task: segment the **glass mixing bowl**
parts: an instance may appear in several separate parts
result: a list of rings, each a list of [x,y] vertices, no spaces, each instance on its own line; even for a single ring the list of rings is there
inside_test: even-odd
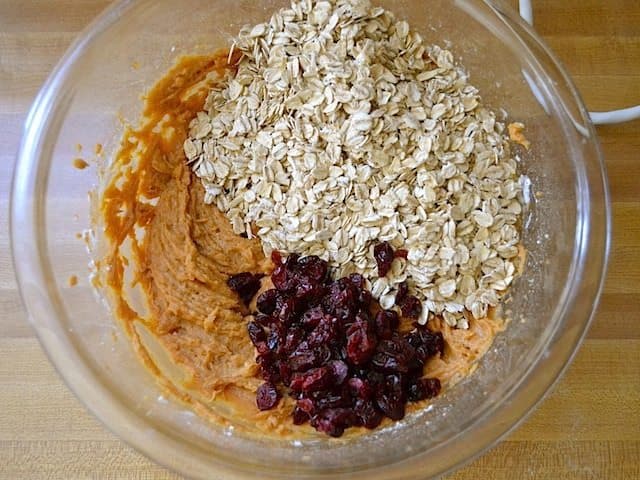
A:
[[[45,350],[65,381],[86,406],[121,438],[156,461],[183,474],[198,478],[350,478],[385,479],[429,477],[451,470],[487,449],[516,426],[532,409],[563,372],[587,331],[603,283],[609,240],[609,212],[606,176],[596,135],[573,84],[549,50],[508,6],[481,0],[377,1],[408,20],[428,41],[450,48],[467,69],[488,105],[497,110],[504,108],[513,120],[524,121],[532,149],[522,156],[522,171],[532,182],[523,242],[529,252],[525,274],[514,284],[508,305],[513,321],[482,360],[477,371],[433,402],[432,406],[390,428],[347,442],[325,440],[309,444],[250,439],[231,429],[208,424],[173,399],[167,398],[138,361],[120,327],[85,276],[90,256],[75,234],[89,225],[91,206],[86,194],[98,184],[98,167],[80,171],[71,167],[77,143],[85,146],[83,157],[96,142],[104,145],[104,165],[118,148],[124,119],[136,125],[142,104],[140,95],[158,79],[180,55],[209,52],[224,46],[242,24],[263,21],[286,1],[228,0],[132,0],[117,2],[89,26],[69,50],[41,90],[28,116],[13,185],[12,212],[13,254],[21,292],[32,323]],[[81,276],[79,285],[71,289],[67,280],[72,273]]]

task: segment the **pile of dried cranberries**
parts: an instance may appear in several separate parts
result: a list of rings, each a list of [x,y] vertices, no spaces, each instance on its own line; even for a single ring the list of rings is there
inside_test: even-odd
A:
[[[277,252],[272,257],[276,267],[271,276],[274,288],[263,292],[257,299],[258,312],[248,326],[249,336],[257,351],[257,360],[265,383],[258,388],[256,401],[259,409],[268,410],[277,405],[284,385],[288,394],[297,400],[292,419],[295,424],[309,422],[317,430],[335,437],[341,436],[346,428],[353,426],[377,427],[385,416],[397,421],[405,416],[405,404],[437,396],[441,388],[437,378],[423,378],[423,367],[428,358],[443,353],[443,336],[417,324],[409,333],[398,332],[399,317],[395,310],[381,310],[366,288],[363,277],[357,274],[331,281],[327,263],[316,256],[300,257],[292,253],[284,262]],[[246,302],[259,288],[259,277],[247,272],[229,278],[229,284]],[[407,295],[405,290],[397,302],[404,312],[413,297]]]

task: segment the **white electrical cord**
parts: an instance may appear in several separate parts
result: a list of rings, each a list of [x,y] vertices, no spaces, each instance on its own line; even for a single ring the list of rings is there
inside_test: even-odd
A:
[[[521,16],[525,21],[531,25],[533,25],[533,12],[532,7],[531,0],[519,0],[519,11]]]
[[[640,118],[640,105],[633,107],[617,110],[602,112],[589,112],[592,122],[597,125],[621,123]],[[531,25],[533,25],[533,13],[531,0],[519,0],[519,8],[520,14],[525,21]]]

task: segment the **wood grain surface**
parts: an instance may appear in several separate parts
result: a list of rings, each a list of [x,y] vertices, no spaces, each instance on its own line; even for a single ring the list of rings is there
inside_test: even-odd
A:
[[[0,0],[0,479],[174,479],[179,477],[157,466],[127,446],[87,413],[53,370],[29,326],[19,297],[10,258],[8,224],[8,198],[15,156],[26,111],[45,78],[76,34],[110,2],[102,0]],[[539,479],[640,479],[640,121],[598,129],[606,159],[613,203],[613,241],[609,274],[595,323],[567,374],[538,409],[522,426],[494,449],[448,478],[452,480]],[[590,109],[608,109],[640,102],[640,0],[533,0],[536,27],[569,69]]]

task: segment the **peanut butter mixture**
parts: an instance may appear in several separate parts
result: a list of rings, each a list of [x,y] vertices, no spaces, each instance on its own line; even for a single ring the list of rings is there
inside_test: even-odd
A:
[[[235,234],[226,216],[213,205],[204,203],[204,188],[186,164],[183,148],[190,122],[202,108],[209,88],[237,64],[239,56],[221,52],[210,56],[184,57],[147,94],[141,127],[125,131],[120,149],[111,168],[111,177],[101,197],[101,213],[109,248],[107,255],[97,264],[116,316],[121,320],[139,356],[163,387],[201,415],[217,423],[229,424],[251,433],[282,438],[300,438],[320,436],[309,426],[293,426],[290,417],[293,401],[285,396],[275,409],[262,412],[255,405],[256,388],[262,383],[255,360],[255,352],[246,332],[248,310],[226,284],[228,276],[242,272],[269,273],[274,266],[265,258],[259,241]],[[431,328],[442,332],[446,343],[444,357],[431,359],[425,368],[425,375],[439,378],[445,389],[473,371],[477,360],[487,351],[497,333],[504,328],[504,322],[491,317],[476,321],[469,315],[469,329],[454,329],[438,318],[430,322]],[[145,300],[136,303],[129,291],[139,288]],[[424,402],[409,405],[409,412],[425,407]],[[350,429],[348,437],[367,431],[363,429]]]

